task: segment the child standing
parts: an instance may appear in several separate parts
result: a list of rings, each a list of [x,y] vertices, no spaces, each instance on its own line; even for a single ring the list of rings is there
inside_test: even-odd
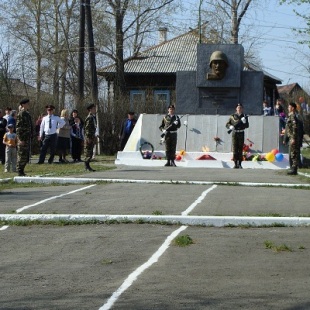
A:
[[[5,172],[10,172],[10,168],[11,166],[13,172],[16,172],[17,151],[17,137],[15,132],[14,134],[14,125],[10,123],[7,127],[9,131],[5,134],[3,138],[3,142],[6,146],[5,153]]]

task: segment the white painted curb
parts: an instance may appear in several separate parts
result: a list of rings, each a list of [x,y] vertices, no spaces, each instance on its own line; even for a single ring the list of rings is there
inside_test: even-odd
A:
[[[48,177],[14,177],[14,181],[17,183],[34,183],[53,184],[51,183],[60,184],[75,184],[94,183],[98,182],[115,183],[132,183],[155,184],[184,184],[207,185],[219,185],[258,186],[282,187],[293,188],[299,187],[302,188],[309,188],[310,184],[306,184],[282,183],[259,183],[245,182],[207,181],[196,181],[174,180],[148,180],[126,179],[119,179],[97,178],[70,178]]]
[[[12,180],[12,178],[3,178],[5,179],[0,179],[0,183],[6,183]]]
[[[186,216],[164,215],[95,215],[88,214],[84,215],[80,214],[72,215],[65,214],[61,215],[49,214],[0,214],[0,220],[5,221],[52,221],[72,221],[79,222],[95,220],[102,222],[110,221],[129,222],[135,222],[160,223],[158,224],[164,223],[178,225],[188,225],[192,226],[199,225],[219,227],[232,226],[238,226],[242,225],[249,226],[277,226],[281,225],[286,226],[310,226],[310,217],[262,217],[240,216]]]

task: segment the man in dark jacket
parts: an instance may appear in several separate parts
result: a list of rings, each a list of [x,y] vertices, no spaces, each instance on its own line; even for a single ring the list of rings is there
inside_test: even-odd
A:
[[[120,149],[122,152],[130,136],[137,121],[134,116],[135,116],[135,113],[131,111],[128,113],[127,119],[122,122],[119,138],[120,138]]]

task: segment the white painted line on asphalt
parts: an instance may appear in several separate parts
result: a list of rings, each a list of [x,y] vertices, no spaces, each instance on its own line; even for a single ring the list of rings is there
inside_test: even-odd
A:
[[[7,225],[3,225],[5,226],[0,227],[0,231],[7,229],[9,226]]]
[[[176,238],[180,232],[181,232],[187,228],[187,226],[181,226],[181,227],[173,232],[167,237],[165,241],[157,251],[152,255],[148,261],[139,267],[134,271],[130,274],[120,287],[116,290],[108,300],[103,306],[98,309],[101,310],[106,310],[110,309],[124,291],[126,291],[138,277],[140,275],[148,268],[152,265],[157,262],[160,256],[167,250],[174,238]]]
[[[200,203],[201,203],[208,193],[217,187],[217,185],[213,185],[212,187],[204,191],[196,200],[196,201],[191,204],[186,210],[181,213],[182,216],[186,216]]]
[[[156,262],[157,262],[159,258],[168,248],[173,239],[182,231],[186,229],[189,226],[181,226],[181,227],[168,236],[165,241],[159,249],[153,254],[149,260],[138,268],[128,276],[121,286],[117,289],[103,306],[98,310],[109,310],[117,300],[124,291],[127,290],[138,277],[139,275]],[[217,185],[213,185],[213,186],[205,191],[180,215],[185,216],[190,212],[205,198],[208,193],[217,187]]]
[[[86,187],[81,188],[70,192],[55,196],[42,200],[33,204],[22,207],[16,210],[16,213],[19,213],[34,206],[36,206],[51,200],[63,197],[67,195],[73,194],[80,191],[90,188],[94,186],[96,186],[96,184],[93,184]]]

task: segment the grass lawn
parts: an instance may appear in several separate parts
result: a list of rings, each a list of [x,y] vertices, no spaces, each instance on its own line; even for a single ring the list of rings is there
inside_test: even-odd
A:
[[[55,162],[52,164],[48,164],[48,163],[40,165],[36,164],[38,161],[38,156],[34,155],[31,159],[30,163],[26,165],[25,172],[27,176],[48,176],[52,177],[61,176],[68,176],[77,175],[85,173],[85,169],[84,162],[78,163],[72,163],[74,162],[66,163],[58,163],[58,156],[55,156]],[[115,169],[115,165],[114,163],[116,156],[97,155],[91,163],[91,167],[97,171],[103,171],[108,170]],[[0,179],[13,178],[18,174],[13,172],[5,173],[4,170],[4,166],[0,166]],[[5,183],[0,183],[0,188],[2,189],[11,187],[12,182]],[[23,187],[25,187],[25,184],[19,184]],[[16,188],[17,183],[14,183]]]
[[[52,164],[37,165],[38,160],[38,156],[33,156],[30,163],[26,165],[25,172],[28,176],[48,176],[52,177],[63,176],[68,176],[79,175],[85,173],[85,168],[83,162],[79,163],[58,163],[58,156],[55,157],[56,161]],[[91,167],[97,171],[102,171],[114,169],[116,168],[115,163],[116,156],[96,155],[95,159],[91,163]],[[6,189],[20,187],[29,187],[34,186],[34,184],[20,183],[16,183],[12,180],[18,174],[13,172],[7,173],[4,172],[4,166],[0,167],[0,179],[4,179],[11,178],[11,180],[4,183],[0,183],[0,191]],[[310,174],[310,147],[302,149],[303,161],[303,168],[297,170],[303,173]],[[35,183],[35,186],[51,186],[44,184],[40,185]]]

